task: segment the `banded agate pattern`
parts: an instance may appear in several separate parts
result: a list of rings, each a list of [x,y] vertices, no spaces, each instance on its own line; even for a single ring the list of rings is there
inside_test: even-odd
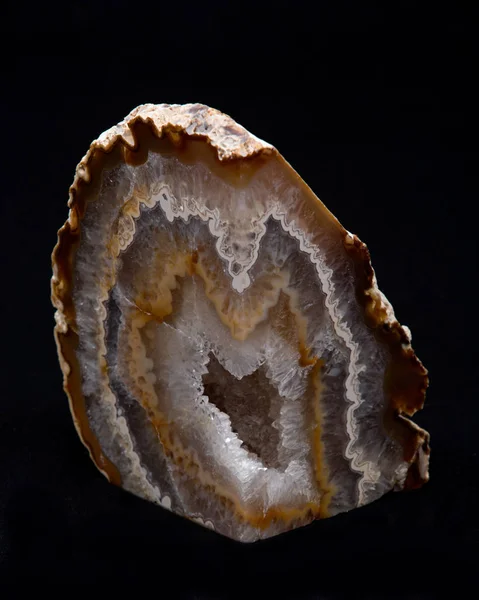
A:
[[[400,326],[388,301],[378,289],[365,245],[344,229],[273,147],[254,137],[227,116],[202,105],[143,105],[95,141],[78,167],[70,193],[70,212],[53,253],[52,299],[57,310],[55,333],[64,382],[77,429],[99,469],[113,482],[142,497],[240,541],[255,541],[370,502],[392,489],[417,487],[428,479],[429,435],[407,418],[423,405],[428,374],[412,350],[409,329]]]

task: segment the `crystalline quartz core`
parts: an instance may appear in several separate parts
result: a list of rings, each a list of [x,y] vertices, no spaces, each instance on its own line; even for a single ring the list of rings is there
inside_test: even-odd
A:
[[[344,229],[274,148],[251,135],[227,116],[202,105],[143,105],[95,141],[78,167],[70,193],[70,212],[53,253],[52,299],[57,310],[55,330],[61,367],[76,427],[98,468],[113,482],[138,495],[241,541],[254,541],[371,502],[389,490],[418,487],[428,478],[429,435],[407,418],[423,405],[427,374],[411,348],[409,331],[398,324],[390,305],[378,289],[365,245]]]

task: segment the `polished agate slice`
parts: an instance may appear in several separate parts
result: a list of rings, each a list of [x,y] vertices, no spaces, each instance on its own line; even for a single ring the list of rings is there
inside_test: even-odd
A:
[[[78,166],[69,201],[70,212],[53,253],[52,299],[57,310],[55,333],[64,382],[76,428],[98,468],[111,481],[144,498],[240,541],[255,541],[369,503],[390,490],[419,487],[428,477],[429,436],[408,418],[423,405],[428,373],[412,351],[410,331],[397,322],[390,304],[377,287],[366,246],[344,228],[272,146],[255,137],[224,114],[202,105],[162,105],[142,105],[97,139]]]

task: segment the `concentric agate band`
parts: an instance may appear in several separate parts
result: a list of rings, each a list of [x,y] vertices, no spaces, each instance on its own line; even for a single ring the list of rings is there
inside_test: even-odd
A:
[[[255,137],[224,114],[202,105],[142,105],[96,140],[78,166],[70,194],[68,219],[60,230],[53,254],[52,302],[56,308],[55,335],[64,382],[76,428],[99,470],[114,484],[239,541],[255,541],[369,503],[390,490],[417,488],[428,479],[429,435],[409,419],[423,404],[428,381],[426,370],[412,351],[410,330],[398,324],[391,306],[378,288],[366,246],[337,221],[275,148]]]

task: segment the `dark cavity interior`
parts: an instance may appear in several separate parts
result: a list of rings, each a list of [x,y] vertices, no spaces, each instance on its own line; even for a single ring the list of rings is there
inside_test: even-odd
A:
[[[278,453],[280,435],[273,423],[279,415],[281,399],[275,387],[270,383],[265,374],[264,369],[260,368],[250,375],[238,379],[223,367],[212,353],[209,354],[208,373],[203,376],[204,393],[215,406],[230,417],[232,428],[242,442],[244,448],[258,456],[265,466],[269,468],[280,468]]]

